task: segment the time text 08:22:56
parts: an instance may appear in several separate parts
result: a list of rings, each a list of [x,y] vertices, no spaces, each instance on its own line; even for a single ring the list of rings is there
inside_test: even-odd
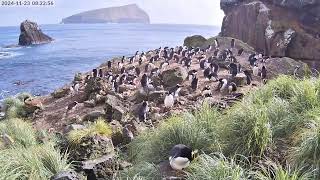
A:
[[[53,6],[55,5],[55,1],[53,0],[46,0],[48,1],[42,0],[0,0],[0,7],[12,7],[33,6]]]

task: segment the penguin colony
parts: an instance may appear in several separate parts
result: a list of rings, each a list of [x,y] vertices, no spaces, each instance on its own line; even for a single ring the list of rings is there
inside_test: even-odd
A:
[[[93,80],[103,79],[114,93],[121,94],[119,86],[129,86],[137,91],[147,94],[157,90],[165,90],[166,92],[163,101],[164,110],[167,111],[176,106],[179,102],[179,97],[182,90],[192,93],[198,93],[200,97],[206,98],[218,95],[232,95],[233,93],[237,97],[243,97],[241,93],[235,94],[243,86],[252,86],[254,79],[263,83],[267,81],[267,69],[265,64],[266,58],[261,54],[250,54],[247,59],[247,63],[252,67],[248,68],[243,68],[238,61],[239,58],[245,59],[244,56],[249,54],[242,48],[237,49],[237,44],[235,39],[231,40],[228,48],[224,49],[220,48],[220,41],[216,38],[213,44],[205,48],[176,46],[175,48],[163,47],[147,52],[141,52],[137,51],[133,56],[129,57],[123,56],[120,60],[108,61],[107,66],[92,70],[91,74],[87,75],[86,81]],[[182,144],[174,146],[170,153],[169,161],[172,168],[176,170],[181,170],[187,167],[194,158],[195,150]],[[176,67],[183,67],[188,72],[188,76],[182,84],[175,84],[174,86],[164,88],[164,84],[155,83],[153,79],[158,78],[162,79],[162,73],[171,66]],[[150,111],[150,102],[144,101],[138,105],[136,118],[141,122],[145,122],[149,119]],[[86,85],[73,84],[69,91],[75,94]],[[242,73],[245,78],[245,83],[240,85],[234,80]],[[124,128],[129,140],[133,140],[133,135],[128,125]],[[67,113],[77,106],[77,102],[73,102],[67,108]]]

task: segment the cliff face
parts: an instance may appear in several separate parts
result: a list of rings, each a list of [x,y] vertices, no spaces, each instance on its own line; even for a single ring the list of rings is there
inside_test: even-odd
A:
[[[143,23],[147,24],[150,23],[150,19],[147,13],[136,5],[137,4],[130,4],[132,5],[128,5],[119,7],[115,7],[100,9],[85,12],[74,15],[73,15],[62,20],[62,23]]]
[[[220,2],[221,8],[225,13],[221,31],[221,35],[234,37],[242,40],[255,48],[257,51],[262,52],[268,55],[281,57],[286,56],[296,59],[305,60],[320,61],[320,0],[221,0]]]
[[[29,45],[46,43],[51,42],[53,39],[47,35],[42,32],[38,25],[34,22],[32,22],[27,20],[23,22],[22,22],[20,26],[20,30],[21,32],[19,38],[19,45],[23,46],[27,46]]]

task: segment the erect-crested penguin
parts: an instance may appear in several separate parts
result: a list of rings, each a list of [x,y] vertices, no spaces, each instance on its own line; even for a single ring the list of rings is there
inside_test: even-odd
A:
[[[117,79],[114,79],[111,81],[112,85],[112,91],[117,92],[119,92],[119,88],[118,83],[116,80]]]
[[[206,67],[206,65],[208,61],[205,59],[203,60],[201,60],[200,63],[200,67],[201,69],[205,69]]]
[[[232,39],[231,42],[231,48],[235,48],[235,39]]]
[[[186,168],[190,165],[191,161],[195,158],[197,151],[192,151],[192,149],[191,148],[187,146],[182,144],[178,144],[173,147],[170,152],[169,162],[172,169],[177,170],[181,170]]]
[[[229,95],[232,91],[233,92],[237,91],[237,85],[233,82],[232,82],[228,85],[228,89]]]
[[[219,91],[223,91],[227,88],[228,82],[228,80],[226,79],[219,79],[219,83],[218,88]]]
[[[108,69],[111,69],[112,67],[112,62],[110,61],[108,61],[107,64]]]
[[[215,48],[219,48],[219,43],[217,38],[216,37],[214,43],[215,41]]]
[[[93,69],[92,72],[92,74],[93,78],[97,78],[98,74],[98,73],[97,69]]]
[[[188,80],[191,81],[196,75],[197,74],[197,70],[190,70],[188,73]]]
[[[267,71],[265,66],[263,64],[261,71],[261,79],[264,80],[267,78]]]
[[[100,69],[99,68],[98,77],[103,78],[103,71],[104,70]]]
[[[133,57],[130,57],[129,62],[131,64],[133,64],[135,60],[135,56],[131,56]]]
[[[198,79],[196,75],[195,75],[192,80],[191,83],[191,87],[193,91],[196,91],[198,86]]]
[[[121,60],[121,63],[124,64],[125,60],[126,57],[124,55]]]
[[[247,83],[246,81],[247,85],[251,85],[252,83],[252,77],[251,72],[250,72],[247,70],[245,70],[244,73],[246,75],[246,79]]]
[[[140,121],[146,121],[147,119],[148,114],[149,110],[149,106],[148,101],[143,101],[140,107],[139,106],[138,115]]]
[[[238,73],[238,68],[237,64],[233,63],[230,63],[229,67],[230,75],[231,73],[232,77],[235,77]]]
[[[210,86],[206,85],[202,91],[202,96],[205,97],[212,97],[212,92]]]
[[[166,108],[170,108],[174,106],[174,101],[175,103],[174,99],[174,95],[172,93],[168,92],[167,91],[164,101],[164,105]]]
[[[140,59],[139,57],[139,65],[142,65],[142,61],[143,62],[141,57]]]
[[[254,65],[257,60],[255,57],[257,55],[253,53],[253,54],[250,55],[248,59],[249,62],[251,66],[255,66]]]
[[[253,74],[254,76],[258,76],[259,74],[259,68],[257,64],[255,62],[253,69]]]
[[[174,95],[175,99],[176,98],[178,97],[182,87],[184,87],[182,85],[178,84],[176,86],[170,89],[169,93]]]

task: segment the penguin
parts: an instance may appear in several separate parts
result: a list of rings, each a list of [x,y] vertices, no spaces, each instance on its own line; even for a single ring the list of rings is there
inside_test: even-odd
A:
[[[139,55],[139,51],[136,51],[133,61],[134,64],[134,61],[138,61],[140,57]]]
[[[108,72],[106,76],[107,76],[107,79],[110,83],[113,79],[113,75],[112,72]]]
[[[168,92],[167,92],[164,100],[164,104],[165,108],[172,108],[174,105],[174,101],[175,103],[174,99],[174,95],[172,93]]]
[[[192,80],[191,83],[191,87],[193,91],[196,91],[198,86],[198,79],[196,75],[195,75]]]
[[[296,66],[293,73],[294,77],[298,77],[298,71],[301,67],[300,66]]]
[[[249,62],[251,66],[255,66],[254,65],[257,60],[255,57],[257,55],[254,53],[250,55],[248,59]]]
[[[101,69],[99,69],[98,77],[103,78],[103,70]]]
[[[112,91],[117,92],[115,93],[119,92],[119,88],[118,83],[115,78],[114,80],[113,78],[112,83]]]
[[[190,70],[188,73],[188,80],[190,81],[194,78],[197,73],[197,70]]]
[[[77,82],[76,85],[75,83],[73,87],[74,91],[75,92],[77,92],[75,93],[79,92],[80,86],[79,82],[78,84]]]
[[[111,69],[112,67],[112,62],[110,61],[108,61],[107,64],[108,69]]]
[[[261,78],[262,80],[266,80],[267,76],[267,71],[265,66],[263,64],[261,71]]]
[[[139,65],[143,65],[142,64],[143,61],[141,57],[139,60]]]
[[[244,50],[243,48],[242,48],[238,50],[238,56],[241,56]]]
[[[121,63],[124,64],[125,60],[126,57],[124,55],[121,60]]]
[[[162,69],[169,65],[169,62],[167,61],[165,61],[160,64],[160,69]]]
[[[126,74],[123,74],[120,78],[118,85],[123,85],[127,78]]]
[[[215,38],[214,44],[215,42],[215,47],[216,49],[219,48],[219,42],[217,38]]]
[[[147,119],[148,114],[149,110],[149,106],[148,101],[143,101],[138,111],[138,116],[140,121],[144,121],[144,123]]]
[[[129,62],[131,64],[133,64],[135,60],[135,56],[131,56],[133,57],[130,57]]]
[[[228,86],[228,91],[230,95],[231,93],[237,91],[237,85],[233,82],[231,82]]]
[[[159,68],[155,68],[151,70],[150,76],[153,77],[154,75],[158,75],[160,73],[160,69]]]
[[[219,79],[219,82],[218,89],[220,92],[224,91],[227,87],[228,83],[227,79]]]
[[[187,68],[188,70],[190,68],[192,63],[192,59],[191,58],[187,58],[185,62],[184,63],[184,64]]]
[[[246,76],[246,82],[247,80],[246,84],[248,85],[251,85],[252,83],[252,77],[251,73],[247,70],[245,70],[244,73]]]
[[[202,91],[202,96],[205,97],[212,97],[212,92],[210,86],[206,85]]]
[[[229,68],[230,73],[232,76],[232,78],[236,76],[238,73],[238,66],[234,63],[230,63]]]
[[[147,87],[149,82],[148,77],[146,74],[144,74],[141,79],[140,82],[142,87],[145,88]]]
[[[201,60],[200,63],[200,69],[205,69],[206,67],[206,63],[209,61],[205,60]]]
[[[231,42],[231,48],[235,48],[235,39],[232,39]]]
[[[76,107],[79,103],[76,101],[75,101],[71,103],[66,107],[67,113],[70,111],[71,111],[76,108]]]
[[[169,93],[172,94],[173,94],[174,98],[177,98],[178,97],[182,87],[184,87],[182,85],[178,84],[176,86],[170,89]]]
[[[138,77],[139,75],[140,77],[141,71],[139,67],[136,67],[135,69],[135,73]]]
[[[93,78],[97,78],[98,74],[98,73],[97,69],[93,69],[92,72],[92,74]]]
[[[255,62],[253,69],[253,74],[254,76],[258,76],[259,74],[259,68],[257,64]]]
[[[182,144],[177,144],[179,145],[176,145],[171,149],[169,159],[169,163],[172,169],[177,170],[182,170],[186,168],[190,165],[191,161],[194,160],[195,157],[197,153],[197,151],[192,151],[192,149],[191,148],[187,146]]]
[[[122,62],[118,62],[118,68],[119,70],[123,68],[123,63]]]

